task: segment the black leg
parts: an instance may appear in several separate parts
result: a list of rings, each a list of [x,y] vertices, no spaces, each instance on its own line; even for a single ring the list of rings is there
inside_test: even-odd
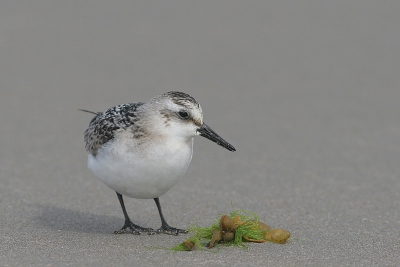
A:
[[[159,200],[159,198],[154,198],[154,200],[157,206],[161,220],[162,225],[157,231],[158,233],[162,233],[174,235],[178,235],[178,233],[186,233],[189,231],[182,229],[180,229],[169,226],[164,217],[162,211],[161,206]]]
[[[114,232],[116,234],[120,234],[126,232],[126,231],[128,228],[133,232],[131,233],[137,235],[141,234],[141,231],[148,232],[149,234],[153,234],[155,233],[153,229],[149,228],[144,228],[132,223],[126,211],[122,195],[117,192],[115,193],[117,194],[125,219],[125,223],[123,227],[119,230]]]

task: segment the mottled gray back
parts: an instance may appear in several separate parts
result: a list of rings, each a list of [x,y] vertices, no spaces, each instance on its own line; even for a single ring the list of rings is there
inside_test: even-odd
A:
[[[120,129],[124,130],[134,125],[137,120],[137,108],[145,103],[139,102],[136,103],[122,104],[113,107],[104,112],[97,115],[92,119],[87,130],[85,131],[84,136],[85,145],[86,151],[94,156],[96,156],[99,148],[111,140],[115,137],[115,132]]]

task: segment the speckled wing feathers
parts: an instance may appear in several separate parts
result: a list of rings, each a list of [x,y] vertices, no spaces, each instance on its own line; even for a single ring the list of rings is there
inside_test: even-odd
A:
[[[145,103],[139,102],[134,103],[118,105],[109,109],[103,113],[100,113],[93,118],[90,123],[88,128],[84,134],[84,138],[86,151],[96,157],[99,148],[114,138],[116,131],[120,129],[125,130],[130,127],[134,125],[137,120],[137,108]]]

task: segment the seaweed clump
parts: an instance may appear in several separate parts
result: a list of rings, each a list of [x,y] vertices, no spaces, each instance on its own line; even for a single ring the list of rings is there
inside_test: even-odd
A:
[[[250,242],[263,243],[267,241],[282,244],[286,243],[291,234],[288,231],[280,228],[273,229],[269,226],[259,221],[257,215],[248,211],[239,210],[235,211],[232,211],[230,215],[222,215],[220,219],[216,219],[212,225],[208,227],[201,227],[196,225],[188,229],[193,235],[182,243],[172,248],[173,251],[190,251],[196,249],[212,248],[218,244],[228,245],[243,246],[245,247],[244,242]]]

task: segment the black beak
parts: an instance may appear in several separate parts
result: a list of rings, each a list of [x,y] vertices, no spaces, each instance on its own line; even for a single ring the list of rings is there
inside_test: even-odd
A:
[[[230,151],[236,151],[236,150],[232,145],[227,142],[216,133],[208,126],[204,123],[203,123],[201,127],[197,130],[200,134],[200,136],[202,136],[210,140],[227,149]]]

